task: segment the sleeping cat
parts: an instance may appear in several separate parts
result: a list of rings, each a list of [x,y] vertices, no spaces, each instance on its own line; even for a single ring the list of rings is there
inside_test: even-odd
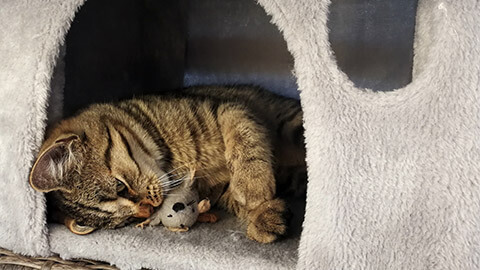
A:
[[[230,211],[247,223],[247,236],[251,239],[264,243],[272,242],[285,233],[286,227],[284,217],[285,203],[275,194],[289,189],[294,192],[305,185],[305,153],[303,141],[302,112],[298,101],[250,87],[209,87],[192,88],[156,96],[150,96],[114,103],[93,105],[71,118],[62,121],[48,134],[30,174],[30,184],[36,190],[49,193],[49,200],[70,230],[78,234],[86,234],[98,228],[116,228],[126,225],[135,218],[148,218],[161,203],[170,190],[174,189],[193,168],[196,172],[200,196]]]

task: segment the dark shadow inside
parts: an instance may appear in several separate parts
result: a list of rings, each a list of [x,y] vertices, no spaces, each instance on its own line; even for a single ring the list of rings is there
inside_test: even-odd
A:
[[[70,116],[78,110],[92,103],[111,101],[143,94],[149,94],[159,91],[169,90],[181,87],[183,79],[185,47],[187,35],[185,1],[168,0],[164,1],[145,0],[141,1],[131,0],[118,0],[114,2],[107,0],[87,1],[78,12],[66,38],[64,109],[64,117]]]
[[[161,1],[149,0],[118,0],[114,3],[108,0],[86,1],[78,12],[66,38],[64,116],[70,116],[80,109],[92,103],[104,102],[180,88],[191,85],[228,84],[254,84],[280,94],[298,98],[296,82],[291,72],[293,68],[293,59],[279,30],[270,23],[270,18],[255,1],[215,0],[202,1],[170,0]]]

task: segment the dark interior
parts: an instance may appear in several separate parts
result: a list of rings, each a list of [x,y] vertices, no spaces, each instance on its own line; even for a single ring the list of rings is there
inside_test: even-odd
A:
[[[64,115],[69,116],[79,109],[91,103],[109,101],[181,87],[185,65],[185,57],[187,33],[185,1],[172,0],[164,1],[147,0],[143,1],[131,0],[96,0],[86,2],[78,12],[73,22],[66,38],[65,75],[64,106]]]
[[[128,98],[135,95],[150,94],[197,84],[253,84],[263,86],[267,90],[298,98],[296,82],[292,74],[293,59],[279,30],[270,22],[270,18],[254,0],[237,1],[233,0],[162,0],[96,0],[86,2],[75,18],[66,39],[64,106],[64,116],[69,116],[89,104]],[[417,0],[336,0],[331,4],[329,21],[330,41],[339,66],[358,87],[367,87],[374,90],[387,91],[404,86],[411,81],[413,50],[413,41]]]
[[[96,0],[86,2],[77,14],[66,39],[64,110],[65,116],[69,116],[89,104],[128,98],[134,96],[181,88],[185,86],[203,84],[251,84],[263,86],[269,90],[298,98],[296,83],[291,71],[293,67],[293,60],[286,47],[286,43],[277,28],[269,22],[270,19],[262,8],[253,1],[214,0],[204,1],[166,0],[162,1],[148,0]]]

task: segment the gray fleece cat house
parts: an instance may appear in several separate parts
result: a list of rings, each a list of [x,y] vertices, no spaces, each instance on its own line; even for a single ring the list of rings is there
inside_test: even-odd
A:
[[[339,16],[329,0],[261,0],[250,5],[256,11],[271,16],[270,30],[280,31],[290,54],[276,53],[276,46],[255,46],[251,54],[214,57],[206,52],[238,49],[243,42],[230,33],[235,31],[262,42],[272,37],[260,27],[251,33],[245,29],[251,23],[261,23],[262,17],[252,18],[236,27],[227,18],[244,18],[229,13],[218,27],[212,24],[197,32],[188,28],[200,21],[212,23],[208,10],[221,10],[229,3],[239,13],[249,1],[172,1],[176,11],[156,7],[160,1],[52,0],[41,1],[5,0],[0,2],[0,210],[0,246],[23,254],[44,256],[56,253],[65,258],[88,258],[107,261],[123,269],[153,268],[158,269],[284,269],[480,269],[480,4],[475,0],[418,0],[413,48],[414,55],[411,81],[390,92],[374,91],[343,71],[340,54],[332,50],[328,16]],[[268,89],[295,96],[289,89],[298,89],[304,112],[309,183],[307,192],[305,218],[301,235],[266,246],[247,240],[241,224],[226,215],[218,224],[201,224],[187,234],[172,234],[159,227],[142,230],[128,227],[113,231],[98,231],[86,236],[73,235],[63,226],[46,222],[46,197],[28,187],[28,174],[45,132],[47,122],[55,122],[61,114],[67,115],[79,104],[128,96],[130,88],[134,94],[163,86],[173,88],[183,84],[218,83],[258,83]],[[279,77],[273,72],[236,73],[224,66],[214,75],[209,61],[221,62],[229,57],[245,59],[270,58],[270,71],[283,65],[289,71]],[[383,47],[374,42],[369,44],[372,52],[387,48],[401,49],[400,43],[392,42]],[[223,43],[212,47],[206,41],[215,33]],[[390,68],[403,60],[385,57]],[[361,2],[370,3],[383,1],[347,1],[353,9]],[[359,14],[369,16],[368,12],[353,11],[344,21]],[[372,24],[361,31],[354,31],[347,36],[368,32]],[[110,26],[118,26],[122,31],[102,31]],[[160,40],[155,33],[159,28],[165,33]],[[255,67],[245,65],[236,70],[250,70]],[[158,60],[140,66],[138,61]],[[139,45],[130,40],[148,40]],[[382,68],[372,73],[379,74],[387,70]],[[394,30],[384,38],[395,37]],[[92,20],[100,17],[104,19],[103,23]],[[99,48],[102,53],[88,54]],[[255,55],[254,49],[261,49],[261,54]],[[108,74],[106,70],[120,71]],[[387,16],[384,21],[395,20]]]

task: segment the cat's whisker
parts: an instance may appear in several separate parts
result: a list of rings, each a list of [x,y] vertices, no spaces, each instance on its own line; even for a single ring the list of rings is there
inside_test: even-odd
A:
[[[183,168],[186,168],[186,166],[181,166],[168,172],[163,174],[163,175],[158,178],[161,183],[162,186],[169,185],[172,180],[169,179],[173,178],[178,178],[176,177],[171,177],[173,176],[177,176],[173,174],[172,173],[179,170]],[[181,179],[183,179],[182,177]],[[175,181],[174,179],[173,181]]]
[[[166,194],[162,194],[162,196],[167,197],[180,197],[183,195],[179,194],[173,194],[170,193]]]
[[[179,167],[178,167],[169,171],[170,172],[167,172],[160,176],[159,179],[161,180],[165,178],[167,178],[167,179],[171,176],[173,172],[177,171],[183,168],[186,168],[186,166],[181,166]]]
[[[182,178],[170,181],[166,183],[162,183],[161,188],[162,188],[162,192],[165,193],[175,189],[183,183],[187,178],[188,177],[184,177]]]
[[[179,185],[176,186],[162,189],[163,192],[169,192],[173,190],[176,190],[178,186]]]
[[[193,161],[192,163],[179,166],[173,169],[168,172],[164,173],[163,175],[159,177],[159,180],[162,182],[166,182],[162,180],[172,178],[176,178],[180,176],[175,172],[177,172],[183,169],[190,169],[193,167],[195,167]],[[214,167],[213,166],[209,167],[195,168],[195,172],[200,172],[209,170]],[[203,176],[208,176],[213,175],[213,173],[211,174],[206,174]],[[187,172],[183,172],[180,174],[190,174]],[[187,176],[182,176],[185,177]]]
[[[162,188],[164,186],[171,186],[173,183],[173,185],[179,183],[180,183],[187,179],[188,178],[185,177],[177,179],[173,180],[170,180],[161,184]]]
[[[172,173],[181,169],[188,168],[189,170],[191,166],[192,167],[194,164],[192,163],[190,164],[186,164],[176,167],[178,168],[173,169],[165,174],[172,174]]]
[[[177,189],[175,188],[177,187],[170,187],[172,188],[168,188],[162,189],[162,191],[167,192],[173,190]]]

